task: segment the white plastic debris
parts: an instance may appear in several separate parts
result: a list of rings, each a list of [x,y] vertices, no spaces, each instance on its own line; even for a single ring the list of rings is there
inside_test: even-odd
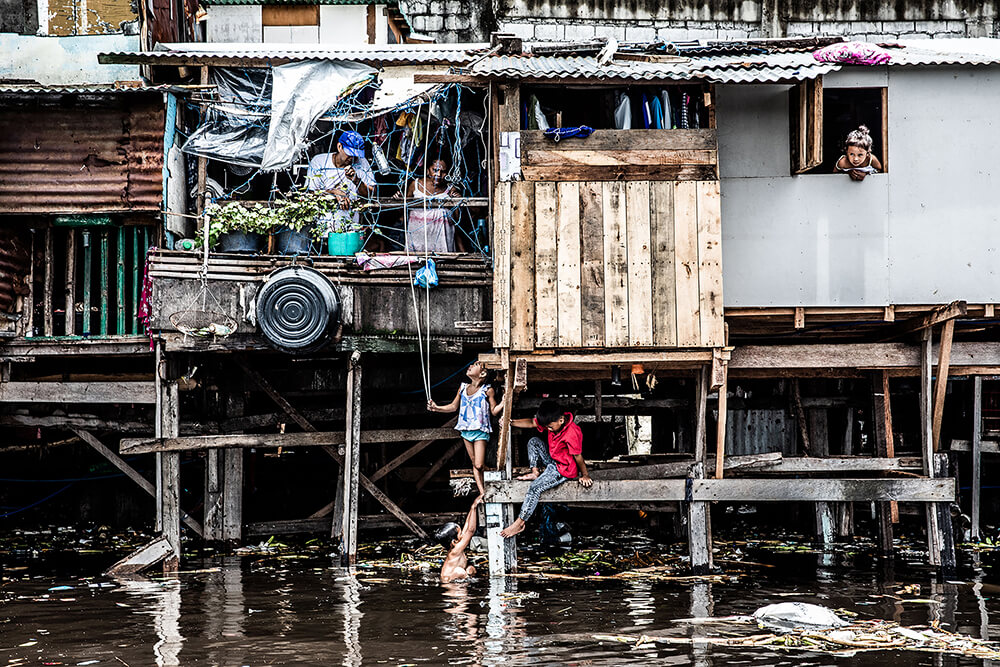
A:
[[[785,602],[765,606],[758,609],[751,615],[759,627],[778,631],[789,631],[796,628],[811,629],[826,629],[843,627],[850,624],[839,617],[831,610],[822,606],[797,602]]]

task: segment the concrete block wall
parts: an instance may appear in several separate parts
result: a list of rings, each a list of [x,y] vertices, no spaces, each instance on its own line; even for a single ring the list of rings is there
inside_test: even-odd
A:
[[[635,0],[629,3],[608,3],[601,0],[508,0],[491,3],[468,0],[400,0],[399,6],[415,31],[442,42],[485,41],[492,30],[508,31],[528,40],[571,41],[611,36],[620,41],[738,40],[770,36],[843,35],[868,41],[886,41],[899,38],[997,37],[1000,0],[901,0],[892,4],[862,5],[851,0],[832,0],[822,5],[801,0],[732,0],[709,5],[691,0],[679,0],[668,5],[657,0]],[[765,17],[777,17],[765,28]]]

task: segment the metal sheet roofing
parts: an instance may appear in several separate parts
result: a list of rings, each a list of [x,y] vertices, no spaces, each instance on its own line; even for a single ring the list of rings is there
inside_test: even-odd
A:
[[[808,79],[839,69],[839,65],[816,62],[809,53],[688,59],[666,62],[653,62],[616,60],[604,65],[599,64],[596,57],[578,56],[567,57],[549,56],[499,56],[486,58],[470,67],[467,73],[484,78],[616,80],[646,81],[698,79],[716,83],[745,82],[771,82]]]
[[[887,47],[892,59],[890,65],[904,66],[967,65],[987,65],[1000,64],[1000,40],[991,38],[959,38],[953,39],[918,40],[896,40],[890,43],[903,48]]]
[[[209,5],[313,5],[360,5],[377,4],[371,0],[202,0],[202,4]]]
[[[308,60],[348,60],[372,65],[437,64],[460,65],[470,62],[476,50],[488,48],[488,44],[430,44],[325,46],[321,44],[197,43],[161,44],[157,50],[151,51],[100,53],[99,58],[101,63],[176,64],[237,64],[241,61],[275,64]]]
[[[167,86],[126,86],[118,87],[111,85],[90,84],[55,86],[47,86],[32,84],[8,84],[0,82],[0,94],[54,95],[64,94],[87,95],[109,95],[147,93],[154,93],[172,90],[175,87]]]

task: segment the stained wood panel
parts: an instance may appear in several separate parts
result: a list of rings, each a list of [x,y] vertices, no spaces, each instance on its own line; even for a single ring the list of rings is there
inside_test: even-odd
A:
[[[536,308],[536,346],[541,347],[556,347],[558,332],[558,289],[557,222],[558,200],[556,182],[535,184],[535,286]]]
[[[494,207],[494,287],[493,291],[494,303],[493,334],[494,344],[498,347],[509,348],[511,341],[511,287],[512,267],[510,250],[511,236],[511,183],[499,183],[495,190]]]
[[[509,278],[495,277],[495,335],[507,333],[511,349],[678,348],[719,347],[725,345],[722,302],[720,198],[718,181],[551,182],[518,182],[497,188],[496,267],[508,267]]]
[[[558,223],[557,246],[558,270],[557,274],[558,316],[558,346],[563,347],[582,347],[581,274],[580,203],[580,190],[579,183],[573,182],[558,183]]]

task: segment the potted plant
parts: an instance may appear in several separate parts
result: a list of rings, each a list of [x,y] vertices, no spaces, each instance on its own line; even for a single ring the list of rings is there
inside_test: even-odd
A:
[[[206,206],[206,212],[209,217],[209,247],[216,247],[223,252],[258,252],[264,248],[267,237],[279,221],[274,209],[261,203],[246,205],[239,202],[229,202],[222,205],[211,203]],[[198,243],[203,243],[203,226],[198,233]]]
[[[329,193],[321,191],[298,190],[276,203],[276,211],[280,225],[275,231],[277,252],[281,254],[308,254],[312,247],[313,240],[320,240],[326,233],[326,226],[321,219],[337,207],[336,199]]]

